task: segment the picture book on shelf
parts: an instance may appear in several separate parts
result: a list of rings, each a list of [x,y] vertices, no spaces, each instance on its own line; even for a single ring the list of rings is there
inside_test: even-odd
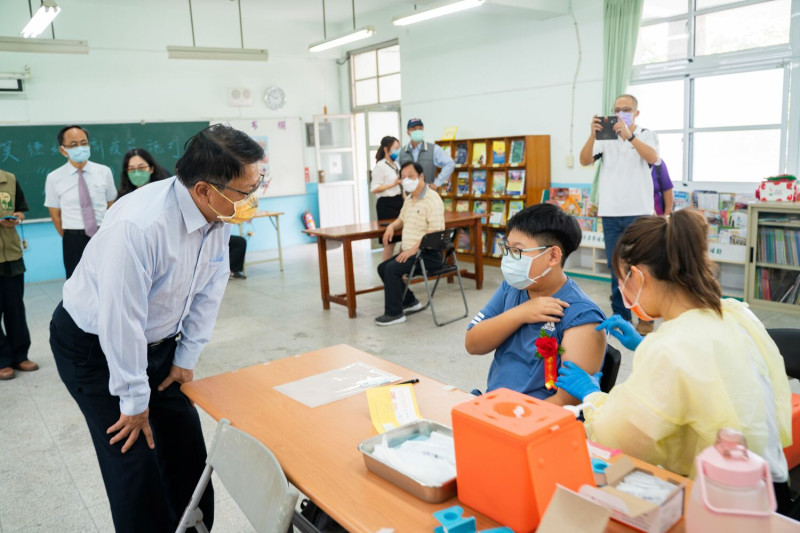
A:
[[[502,257],[502,253],[498,245],[505,240],[505,232],[501,231],[496,231],[493,236],[492,242],[491,255],[494,257]]]
[[[487,201],[483,200],[479,201],[477,200],[473,202],[473,212],[475,213],[479,213],[483,214],[487,213]]]
[[[472,166],[486,166],[486,142],[474,142],[472,149]]]
[[[469,194],[469,173],[466,171],[459,171],[457,177],[457,195]]]
[[[452,198],[443,198],[443,204],[445,212],[449,212],[453,211],[453,202]]]
[[[505,171],[494,171],[492,178],[492,194],[495,196],[501,196],[505,194]]]
[[[520,200],[514,200],[509,202],[508,215],[509,219],[524,208],[524,203]]]
[[[519,196],[523,194],[525,186],[525,170],[512,170],[514,169],[508,171],[508,179],[506,189],[508,195]]]
[[[484,256],[487,252],[488,240],[487,234],[487,230],[483,228],[481,236],[481,252]]]
[[[486,192],[486,170],[473,170],[472,173],[472,194],[476,196],[484,195]]]
[[[501,200],[496,200],[491,202],[491,207],[489,221],[488,223],[491,225],[504,225],[506,221],[505,218],[505,201]]]
[[[461,166],[466,165],[468,152],[467,149],[467,143],[463,142],[456,143],[455,166]]]
[[[582,231],[587,232],[595,232],[597,225],[597,217],[577,216],[576,219]]]
[[[518,140],[512,140],[511,142],[509,164],[512,165],[521,165],[523,161],[524,157],[524,140],[520,139]]]
[[[471,241],[470,230],[466,228],[459,230],[457,245],[456,244],[456,249],[458,252],[467,253],[471,252]]]
[[[453,178],[454,177],[450,176],[440,189],[440,193],[441,192],[448,194],[452,193],[452,184]]]
[[[690,191],[680,191],[674,190],[673,195],[673,211],[677,211],[691,206],[692,205]]]
[[[456,212],[469,212],[469,201],[467,200],[458,200],[456,204]]]
[[[492,142],[492,161],[493,165],[502,165],[506,163],[506,148],[505,141],[500,140],[496,140]]]

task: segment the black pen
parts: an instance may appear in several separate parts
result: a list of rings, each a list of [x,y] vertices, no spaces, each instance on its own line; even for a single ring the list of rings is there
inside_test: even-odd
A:
[[[393,384],[395,385],[414,384],[418,383],[419,381],[419,379],[415,378]]]

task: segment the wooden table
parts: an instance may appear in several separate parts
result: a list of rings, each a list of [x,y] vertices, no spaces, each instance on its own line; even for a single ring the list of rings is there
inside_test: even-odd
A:
[[[478,530],[499,526],[494,521],[462,505],[456,498],[440,504],[426,503],[367,470],[357,445],[374,434],[365,393],[359,394],[312,409],[275,390],[275,386],[345,366],[360,361],[404,378],[420,378],[414,388],[421,416],[452,426],[450,413],[453,406],[470,398],[470,394],[457,390],[445,390],[444,384],[346,345],[339,345],[230,372],[184,384],[181,391],[215,419],[228,418],[232,425],[256,437],[275,454],[290,482],[322,508],[351,533],[373,533],[383,528],[393,528],[395,533],[430,531],[439,524],[431,515],[434,511],[455,505],[464,507],[466,515],[476,516]],[[612,521],[606,531],[629,532],[629,528]],[[683,532],[682,521],[672,531]]]
[[[280,271],[283,271],[282,252],[279,219],[279,217],[285,213],[281,212],[257,211],[253,218],[262,218],[267,217],[275,229],[277,237],[278,258],[263,259],[249,262],[245,261],[245,274],[246,272],[246,264],[253,264],[277,261],[279,262]],[[243,224],[239,224],[239,235],[244,237]]]
[[[348,307],[349,318],[356,318],[356,295],[383,290],[383,285],[360,290],[356,290],[355,284],[352,251],[352,241],[383,237],[386,227],[377,222],[304,230],[306,234],[317,237],[321,288],[323,309],[328,310],[331,302]],[[327,243],[329,241],[341,241],[343,248],[346,290],[344,294],[330,295],[329,278],[327,260]],[[473,226],[475,235],[482,236],[482,219],[486,214],[469,213],[465,212],[460,213],[445,212],[445,228]],[[483,255],[477,252],[474,256],[474,272],[462,271],[461,276],[476,280],[476,289],[481,289],[483,281]]]

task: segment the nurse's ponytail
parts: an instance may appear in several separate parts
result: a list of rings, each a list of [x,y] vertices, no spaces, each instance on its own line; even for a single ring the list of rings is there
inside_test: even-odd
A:
[[[704,217],[699,213],[690,209],[686,209],[675,212],[669,219],[654,216],[641,217],[629,226],[620,238],[614,252],[613,263],[616,275],[623,280],[628,271],[621,269],[626,265],[646,265],[653,274],[656,279],[674,284],[682,288],[705,308],[711,309],[721,315],[721,287],[715,275],[716,266],[708,257],[707,240],[708,225]]]

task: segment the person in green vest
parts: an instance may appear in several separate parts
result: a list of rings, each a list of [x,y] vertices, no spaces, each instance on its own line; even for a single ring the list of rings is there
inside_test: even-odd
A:
[[[15,377],[15,370],[26,371],[38,370],[38,365],[27,358],[31,342],[26,319],[23,299],[25,266],[22,257],[22,244],[16,228],[24,219],[24,211],[29,211],[24,195],[13,174],[0,170],[0,316],[2,316],[3,328],[0,328],[0,380],[8,380]]]
[[[407,132],[411,140],[409,144],[401,148],[398,160],[400,168],[408,162],[414,162],[420,164],[423,169],[424,180],[431,188],[436,189],[446,184],[455,167],[452,157],[439,146],[433,143],[424,141],[424,126],[422,120],[418,118],[413,118],[408,121]],[[436,170],[438,166],[441,170],[437,177]]]

